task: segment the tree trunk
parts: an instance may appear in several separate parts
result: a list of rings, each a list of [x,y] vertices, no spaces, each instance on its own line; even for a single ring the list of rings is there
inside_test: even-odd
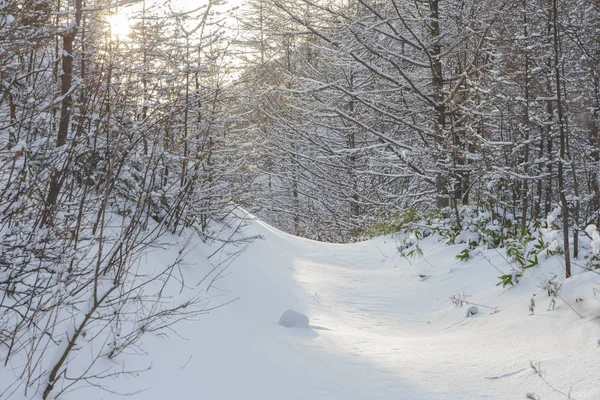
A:
[[[530,99],[529,86],[530,85],[529,78],[529,50],[526,50],[525,57],[524,74],[525,80],[524,85],[525,107],[523,115],[524,134],[525,144],[523,159],[523,167],[524,175],[527,175],[528,171],[529,155],[530,149],[529,145],[530,133],[530,126],[529,103]],[[529,185],[526,178],[522,182],[521,217],[521,227],[524,232],[527,227],[527,216],[529,193]],[[529,34],[528,29],[527,0],[523,0],[523,13],[524,35],[527,39]]]
[[[558,13],[557,0],[553,0],[552,8],[553,18],[553,41],[554,63],[554,68],[556,83],[556,90],[557,108],[560,137],[560,148],[558,164],[558,186],[562,212],[563,234],[563,243],[565,259],[566,278],[571,277],[570,243],[569,245],[569,210],[565,192],[564,160],[566,155],[566,151],[568,136],[565,127],[565,122],[564,109],[561,88],[560,58],[559,53],[560,51],[558,29],[559,27],[557,13]]]
[[[443,86],[443,72],[441,60],[440,29],[439,18],[439,0],[429,0],[430,14],[431,22],[427,24],[432,45],[431,50],[431,59],[430,63],[431,71],[431,81],[433,89],[433,99],[435,103],[435,132],[437,137],[438,151],[442,152],[441,157],[444,157],[443,147],[445,147],[443,138],[446,119],[446,108],[444,103]],[[436,203],[439,208],[447,207],[449,204],[449,193],[448,186],[449,182],[448,171],[442,166],[442,170],[438,171],[436,178],[436,188],[437,196]]]
[[[63,33],[62,74],[61,77],[61,97],[62,95],[60,120],[56,143],[56,147],[59,148],[66,144],[69,129],[72,105],[72,96],[73,54],[73,44],[78,31],[82,16],[82,4],[83,0],[75,0],[75,24],[69,27],[67,31]],[[51,176],[50,186],[46,200],[45,211],[40,224],[42,226],[51,222],[51,217],[59,195],[62,183],[61,178],[64,171],[55,168]]]

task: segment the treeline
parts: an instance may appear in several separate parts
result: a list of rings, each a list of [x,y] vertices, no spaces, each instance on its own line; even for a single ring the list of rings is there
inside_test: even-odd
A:
[[[578,236],[578,227],[597,220],[600,203],[599,170],[599,112],[600,4],[588,1],[538,0],[503,1],[437,0],[414,2],[400,0],[296,1],[252,0],[241,19],[247,39],[243,44],[251,55],[241,79],[248,89],[248,97],[240,100],[248,115],[244,120],[261,146],[255,162],[261,172],[263,216],[290,232],[322,240],[345,241],[358,239],[378,221],[410,208],[422,210],[441,208],[460,225],[460,208],[464,206],[488,210],[510,226],[526,228],[560,207],[567,250],[570,226]]]

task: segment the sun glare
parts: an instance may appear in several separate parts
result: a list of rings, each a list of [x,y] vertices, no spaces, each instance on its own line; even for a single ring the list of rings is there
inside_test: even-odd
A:
[[[113,39],[124,39],[129,34],[130,30],[130,22],[128,18],[124,15],[120,13],[115,13],[109,17],[108,21],[110,25],[111,33]]]

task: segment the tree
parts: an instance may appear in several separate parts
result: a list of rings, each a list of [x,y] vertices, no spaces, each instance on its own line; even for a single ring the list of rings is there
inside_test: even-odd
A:
[[[128,38],[113,35],[107,18],[124,4],[69,2],[34,1],[0,8],[0,147],[0,272],[0,344],[5,349],[4,364],[17,360],[23,371],[14,389],[37,392],[49,399],[80,383],[98,384],[102,377],[96,364],[104,357],[113,358],[135,344],[145,333],[168,328],[173,322],[206,312],[201,287],[176,301],[164,302],[163,287],[177,284],[172,280],[185,249],[160,272],[138,269],[140,257],[159,243],[167,232],[229,242],[215,231],[249,186],[228,137],[226,105],[231,101],[227,78],[229,38],[222,34],[221,17],[204,7],[194,10],[174,11],[166,4],[127,3],[142,15]],[[80,344],[90,339],[96,344],[89,353],[80,351]],[[56,47],[54,32],[60,32],[60,46]],[[79,368],[70,363],[73,358],[80,358]],[[185,18],[201,16],[193,24]],[[208,282],[220,273],[216,267]]]

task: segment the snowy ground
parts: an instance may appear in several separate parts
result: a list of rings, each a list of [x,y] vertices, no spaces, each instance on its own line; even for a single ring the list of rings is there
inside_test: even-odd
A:
[[[408,260],[399,255],[394,239],[387,237],[350,245],[324,244],[288,235],[258,221],[252,221],[246,233],[261,235],[229,268],[225,277],[212,286],[213,304],[240,297],[233,303],[210,313],[200,320],[181,323],[169,336],[146,336],[143,345],[146,355],[118,359],[125,370],[151,368],[145,372],[106,381],[106,387],[121,393],[141,392],[130,398],[147,400],[206,399],[306,400],[321,399],[467,400],[474,399],[525,399],[528,392],[543,400],[567,398],[560,391],[577,400],[600,400],[600,347],[600,302],[592,290],[600,285],[600,276],[588,272],[565,282],[560,294],[583,318],[558,299],[557,308],[548,312],[549,297],[537,287],[541,280],[564,272],[558,256],[533,269],[513,288],[496,287],[498,271],[480,256],[463,263],[454,257],[463,247],[442,245],[430,237],[420,244],[425,256]],[[309,316],[310,328],[286,328],[277,324],[280,316],[286,309],[295,309]],[[115,399],[123,397],[89,386],[64,395],[64,399]],[[449,297],[458,293],[469,294],[468,301],[493,308],[479,307],[479,314],[466,318],[467,307],[454,307]],[[199,245],[188,255],[186,268],[191,276],[201,270],[206,250]],[[497,267],[507,263],[500,254],[490,249],[486,255]],[[547,384],[529,368],[532,361],[541,365]],[[10,369],[0,369],[0,386],[11,379]],[[529,300],[537,292],[535,315],[528,313]]]

